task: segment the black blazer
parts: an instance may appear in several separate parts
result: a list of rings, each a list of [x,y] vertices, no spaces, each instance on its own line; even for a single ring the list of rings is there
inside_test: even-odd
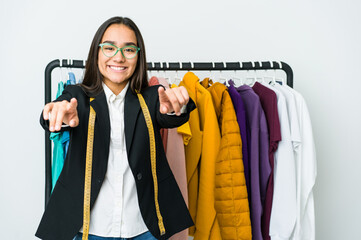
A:
[[[161,114],[159,110],[158,86],[153,86],[145,89],[142,94],[149,109],[155,133],[159,204],[166,232],[164,236],[160,236],[154,201],[154,188],[151,170],[149,142],[149,134],[137,95],[128,88],[125,98],[124,114],[126,146],[129,164],[136,182],[136,186],[141,214],[148,229],[158,239],[167,239],[176,233],[193,225],[189,212],[167,161],[160,134],[160,128],[173,128],[181,125],[189,120],[189,113],[196,107],[191,98],[187,106],[187,112],[180,116]],[[70,141],[64,166],[47,205],[36,234],[39,238],[49,240],[72,240],[83,225],[83,206],[86,148],[90,104],[96,113],[93,154],[91,194],[91,209],[97,197],[107,170],[110,138],[110,122],[108,108],[104,91],[97,95],[93,101],[89,104],[89,98],[80,86],[67,86],[63,93],[56,101],[69,100],[74,97],[79,101],[77,108],[79,119],[79,125],[70,130]],[[44,129],[48,130],[49,122],[44,120],[41,113],[40,122]]]

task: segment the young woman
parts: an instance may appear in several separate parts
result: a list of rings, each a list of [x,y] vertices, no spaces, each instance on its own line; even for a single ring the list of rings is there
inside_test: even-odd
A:
[[[36,234],[40,239],[60,240],[82,239],[83,226],[84,184],[90,109],[94,109],[96,115],[93,140],[91,183],[89,239],[132,239],[136,240],[167,239],[174,234],[194,224],[168,164],[161,141],[160,129],[177,127],[186,122],[195,106],[184,87],[165,90],[160,86],[148,86],[145,49],[141,32],[130,18],[113,17],[102,24],[95,35],[88,56],[83,83],[79,85],[68,86],[57,100],[45,106],[40,119],[43,128],[52,132],[57,131],[70,130],[70,143],[63,169],[50,198]],[[150,139],[144,113],[140,104],[140,96],[144,99],[150,114],[154,131],[156,151],[156,177],[152,172],[150,152]]]

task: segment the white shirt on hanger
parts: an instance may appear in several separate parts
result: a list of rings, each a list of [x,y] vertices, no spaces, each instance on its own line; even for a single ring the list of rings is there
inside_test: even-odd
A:
[[[148,231],[140,212],[134,177],[129,166],[126,149],[124,129],[124,100],[129,84],[116,96],[103,82],[103,88],[105,93],[109,111],[110,123],[111,129],[109,154],[107,171],[100,191],[90,215],[90,219],[89,234],[105,237],[115,237],[130,238]]]
[[[287,89],[283,86],[277,83],[271,86],[273,86],[274,87],[282,93],[285,98],[289,120],[290,131],[293,148],[295,156],[299,154],[299,147],[301,143],[301,138],[300,127],[295,99],[294,95]]]
[[[296,166],[296,195],[297,201],[296,199],[297,206],[296,225],[299,220],[300,206],[300,179],[301,177],[299,173],[300,169],[300,155],[301,141],[300,126],[299,124],[297,108],[294,95],[286,88],[282,85],[277,83],[272,85],[281,92],[282,92],[286,99],[287,109],[289,117],[290,130],[294,151],[295,162]],[[296,228],[295,226],[294,232],[295,234]]]
[[[285,85],[281,87],[294,94],[298,118],[300,124],[301,142],[299,153],[297,156],[297,173],[298,179],[297,183],[298,195],[298,209],[296,227],[293,235],[291,239],[294,240],[315,240],[315,214],[314,210],[313,187],[315,183],[317,174],[316,154],[311,122],[307,106],[305,101],[301,94],[288,86]]]
[[[262,84],[275,92],[277,96],[277,105],[278,109],[282,140],[279,142],[277,151],[275,152],[274,171],[274,190],[270,223],[270,229],[269,233],[272,240],[288,240],[291,236],[295,226],[297,209],[296,198],[296,176],[294,152],[294,145],[292,139],[290,128],[286,99],[282,93],[274,87],[267,84]]]

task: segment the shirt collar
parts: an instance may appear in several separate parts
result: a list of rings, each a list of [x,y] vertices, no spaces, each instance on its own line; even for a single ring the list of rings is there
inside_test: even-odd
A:
[[[102,84],[106,97],[108,103],[113,102],[119,99],[121,101],[123,101],[125,97],[127,90],[129,86],[129,80],[126,85],[118,95],[115,95],[110,89],[103,81]]]

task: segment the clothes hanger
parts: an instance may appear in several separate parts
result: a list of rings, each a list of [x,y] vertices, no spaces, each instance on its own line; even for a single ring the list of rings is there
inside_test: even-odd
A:
[[[229,85],[226,78],[223,76],[223,73],[221,69],[220,71],[219,82],[225,81],[223,82],[225,82],[227,87],[229,87]],[[226,64],[224,61],[223,64],[224,68],[226,68]]]
[[[213,75],[212,70],[210,70],[209,74],[209,78],[210,80],[214,80],[214,73]]]
[[[281,85],[286,85],[286,83],[284,79],[284,78],[281,77],[279,78],[276,77],[276,69],[275,71],[275,83],[279,83]],[[281,61],[278,61],[278,63],[280,67],[280,69],[282,69],[282,65]]]
[[[70,65],[72,64],[72,59],[67,59],[66,75],[67,83],[69,82],[70,84],[70,78],[69,74],[71,71]]]
[[[273,74],[274,73],[273,75],[264,75],[264,77],[263,77],[265,81],[264,85],[265,84],[268,84],[274,86],[276,77],[276,69],[274,69],[273,68],[273,63],[274,62],[270,61],[270,65],[271,69],[273,69]],[[266,74],[270,71],[265,70],[265,72]],[[267,80],[268,78],[269,80],[269,81]]]
[[[283,78],[277,78],[277,74],[276,69],[273,69],[273,75],[271,76],[264,76],[264,79],[269,79],[269,81],[266,80],[264,84],[268,84],[272,86],[274,86],[276,84],[284,85],[285,83]],[[279,63],[280,69],[282,69],[282,63],[279,61],[277,61],[278,65]],[[273,68],[273,63],[274,62],[270,61],[271,68]],[[267,70],[266,72],[268,72]]]
[[[69,59],[66,59],[66,63],[64,67],[63,62],[63,60],[60,60],[60,67],[61,77],[60,81],[62,81],[65,87],[65,84],[66,86],[69,78],[68,75],[69,71],[70,73],[70,69],[69,65],[71,64],[71,59],[69,63]]]
[[[212,73],[212,69],[215,69],[214,68],[214,62],[212,62],[212,68],[211,70],[210,68],[209,75],[209,80],[212,80],[213,82],[214,78],[214,77]]]
[[[250,70],[247,70],[247,75],[244,82],[242,83],[245,84],[251,87],[253,86],[257,79],[256,79],[255,63],[253,62],[251,62],[252,66],[252,69],[254,69],[254,73],[255,75],[252,77],[249,76]]]
[[[192,68],[188,70],[188,72],[194,69],[194,65],[193,62],[190,62],[191,67]]]
[[[178,75],[178,71],[177,69],[175,75],[174,80],[174,84],[176,84],[178,86],[181,81],[181,79]],[[183,66],[182,62],[178,63],[180,64],[180,69],[184,68],[183,67]]]
[[[171,80],[170,76],[167,76],[166,74],[166,70],[167,68],[168,70],[168,63],[166,62],[165,61],[163,66],[162,64],[162,68],[164,68],[164,66],[165,65],[166,69],[165,69],[164,69],[163,73],[164,74],[164,78],[167,82],[169,86],[171,82]]]
[[[233,81],[236,86],[239,84],[236,84],[237,82],[240,83],[239,86],[243,85],[243,83],[242,78],[238,78],[237,76],[237,72],[238,71],[234,70],[234,76],[232,78]],[[243,68],[243,64],[241,61],[240,66],[241,64],[241,69]]]
[[[259,77],[257,75],[257,71],[255,68],[255,76],[256,76],[255,80],[260,83],[263,83],[264,81],[264,80],[263,76]],[[261,61],[258,62],[260,66],[261,69],[262,67],[262,62]]]

